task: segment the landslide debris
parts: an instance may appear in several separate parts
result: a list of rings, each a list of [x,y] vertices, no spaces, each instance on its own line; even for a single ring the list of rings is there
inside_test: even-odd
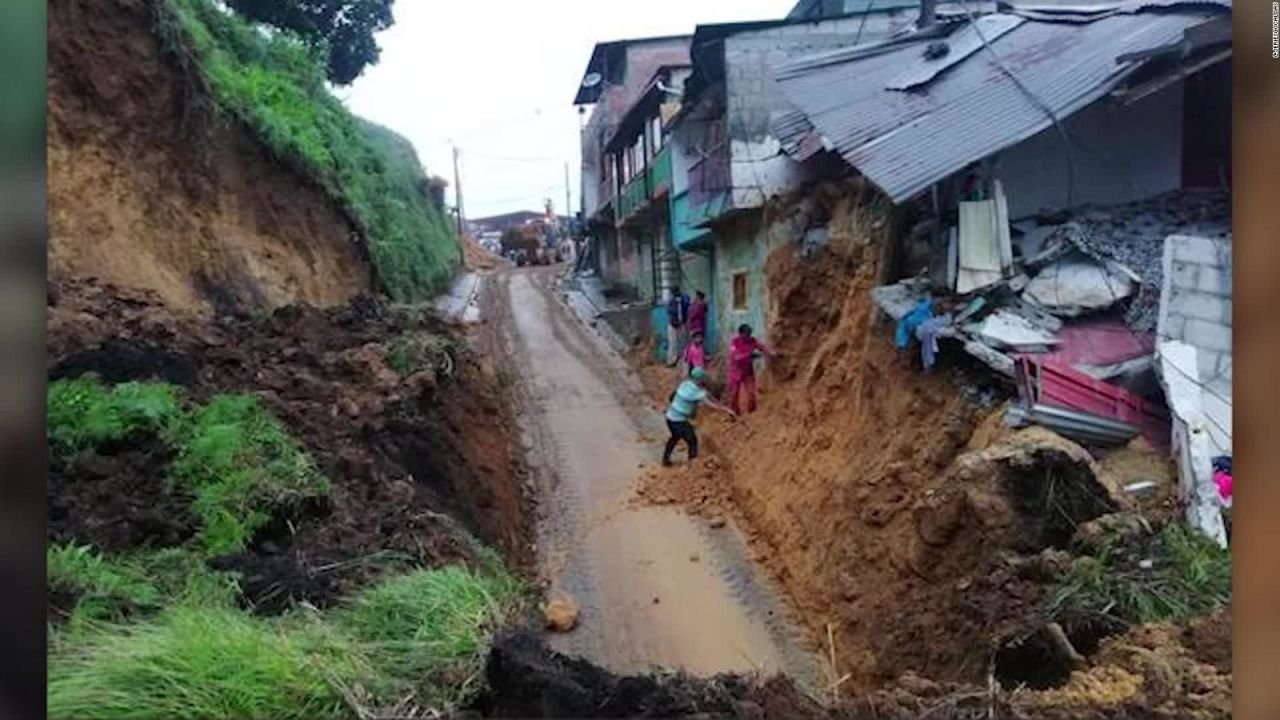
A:
[[[638,502],[674,504],[710,520],[731,514],[750,542],[754,556],[784,589],[815,645],[827,650],[829,628],[836,657],[832,677],[849,676],[840,691],[876,703],[897,696],[905,716],[986,717],[992,704],[1020,717],[1132,717],[1145,707],[1178,716],[1225,717],[1221,688],[1231,684],[1220,665],[1204,676],[1220,652],[1168,649],[1185,660],[1197,694],[1175,701],[1153,688],[1131,659],[1107,650],[1158,620],[1182,624],[1230,603],[1230,557],[1184,540],[1166,500],[1159,497],[1135,501],[1119,489],[1136,478],[1171,484],[1168,465],[1138,443],[1096,460],[1089,450],[1039,427],[1015,432],[999,425],[1001,390],[983,370],[945,352],[933,372],[921,373],[915,354],[895,350],[892,327],[881,321],[868,291],[879,281],[884,239],[894,226],[886,208],[857,189],[824,187],[814,191],[830,242],[814,249],[785,243],[767,260],[769,343],[782,355],[762,372],[761,410],[734,423],[712,414],[698,422],[706,450],[694,464],[645,469],[638,483]],[[655,404],[661,407],[675,380],[670,370],[648,366],[641,372]],[[1093,529],[1123,523],[1130,511],[1143,512],[1141,530],[1100,544]],[[1106,693],[1093,692],[1106,678],[1116,682]]]
[[[182,394],[198,407],[227,394],[250,394],[300,442],[330,486],[324,502],[295,505],[257,530],[245,550],[220,557],[218,568],[243,572],[246,600],[277,610],[297,599],[323,606],[380,571],[377,558],[398,558],[415,565],[433,566],[454,560],[476,561],[465,535],[473,534],[520,562],[528,557],[521,472],[512,435],[514,422],[490,374],[460,341],[411,346],[441,354],[423,358],[413,373],[404,376],[390,368],[391,350],[403,336],[451,338],[453,330],[423,311],[397,310],[366,296],[333,310],[291,305],[266,316],[223,316],[211,319],[167,308],[153,293],[121,289],[91,279],[58,283],[57,303],[49,308],[49,377],[56,379],[94,374],[106,382],[180,380]],[[68,457],[51,452],[49,496],[53,540],[87,542],[108,550],[179,545],[199,530],[189,493],[173,483],[174,449],[152,436],[139,436]],[[128,359],[161,347],[167,362],[130,365]],[[436,372],[449,366],[447,378]]]

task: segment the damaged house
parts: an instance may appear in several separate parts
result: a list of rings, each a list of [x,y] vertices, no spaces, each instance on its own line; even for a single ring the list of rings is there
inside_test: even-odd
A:
[[[939,345],[961,348],[1014,380],[1023,401],[1010,412],[1010,423],[1035,422],[1090,444],[1118,444],[1140,433],[1158,447],[1170,447],[1179,461],[1189,518],[1221,543],[1227,542],[1213,478],[1230,456],[1231,301],[1230,296],[1230,1],[1149,0],[1080,5],[1003,3],[995,13],[923,18],[918,27],[887,39],[809,55],[777,66],[775,77],[790,109],[775,116],[772,126],[784,153],[800,164],[838,158],[900,206],[910,207],[920,218],[888,255],[896,283],[876,289],[877,303],[923,346],[926,366]]]
[[[780,20],[700,25],[692,36],[602,43],[595,48],[575,103],[595,105],[582,137],[584,216],[589,234],[584,265],[594,269],[599,290],[595,302],[610,326],[632,342],[653,336],[661,353],[666,320],[664,302],[673,287],[706,292],[711,304],[708,344],[714,349],[720,329],[748,322],[764,333],[766,299],[762,270],[765,257],[789,233],[773,228],[762,212],[767,201],[817,177],[813,163],[800,162],[783,153],[770,121],[788,106],[773,78],[773,67],[791,58],[883,39],[910,27],[916,15],[907,3],[898,1],[829,13],[796,12]],[[959,3],[943,2],[958,14]]]
[[[581,114],[586,114],[586,106],[593,106],[581,133],[581,210],[587,241],[585,263],[594,269],[614,296],[626,299],[653,299],[652,283],[643,279],[653,275],[653,251],[643,244],[647,236],[619,232],[618,204],[623,189],[638,175],[651,166],[655,150],[651,128],[643,128],[641,135],[631,136],[625,150],[609,152],[606,148],[618,132],[623,117],[650,87],[656,73],[665,68],[683,67],[689,64],[689,35],[621,40],[601,43],[595,45],[574,100]]]

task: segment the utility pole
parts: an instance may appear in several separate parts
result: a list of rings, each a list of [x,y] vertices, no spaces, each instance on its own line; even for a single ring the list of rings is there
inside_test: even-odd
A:
[[[569,164],[567,160],[564,164],[565,194],[566,200],[565,209],[566,215],[571,217],[573,213],[572,212],[570,202],[571,198],[570,189],[570,179]]]
[[[463,197],[459,166],[459,158],[460,152],[456,145],[452,148],[455,179],[455,202],[457,214],[457,230],[460,238],[463,235],[465,227],[465,216],[463,208]]]
[[[920,13],[917,25],[920,30],[925,30],[931,28],[936,25],[936,14],[937,0],[921,0],[920,7]]]

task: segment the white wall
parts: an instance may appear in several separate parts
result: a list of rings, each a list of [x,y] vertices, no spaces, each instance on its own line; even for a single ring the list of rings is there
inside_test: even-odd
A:
[[[785,192],[803,182],[807,175],[804,168],[781,150],[780,140],[772,136],[766,136],[756,141],[730,140],[732,189],[733,195],[732,201],[735,208],[751,208],[763,205],[768,198]]]
[[[1074,166],[1074,203],[1116,204],[1144,198],[1181,187],[1182,133],[1182,83],[1126,107],[1105,97],[1065,120],[1063,124],[1071,143],[1071,155]],[[1057,129],[1052,126],[999,154],[996,167],[1008,198],[1010,219],[1025,217],[1044,209],[1067,208],[1067,147]]]
[[[771,129],[774,117],[790,108],[774,78],[776,68],[794,58],[811,53],[852,45],[854,40],[864,43],[885,37],[907,13],[873,13],[866,18],[856,17],[794,24],[739,33],[725,40],[726,114],[726,135],[730,143],[733,204],[737,209],[759,207],[770,197],[792,188],[806,178],[802,167],[783,152]]]

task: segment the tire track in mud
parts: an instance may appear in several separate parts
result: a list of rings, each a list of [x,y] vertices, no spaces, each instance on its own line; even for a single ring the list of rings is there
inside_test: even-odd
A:
[[[486,314],[490,335],[502,338],[489,348],[493,356],[520,360],[513,386],[520,404],[530,464],[540,496],[539,559],[551,588],[572,594],[582,610],[580,628],[551,640],[558,649],[584,656],[619,671],[642,671],[654,665],[708,675],[721,671],[784,671],[806,684],[817,679],[816,659],[800,647],[798,626],[753,569],[743,540],[732,527],[715,531],[672,509],[635,508],[630,502],[638,470],[657,457],[658,448],[640,436],[662,437],[662,420],[645,399],[642,386],[622,359],[559,301],[551,270],[502,271],[486,289]]]

